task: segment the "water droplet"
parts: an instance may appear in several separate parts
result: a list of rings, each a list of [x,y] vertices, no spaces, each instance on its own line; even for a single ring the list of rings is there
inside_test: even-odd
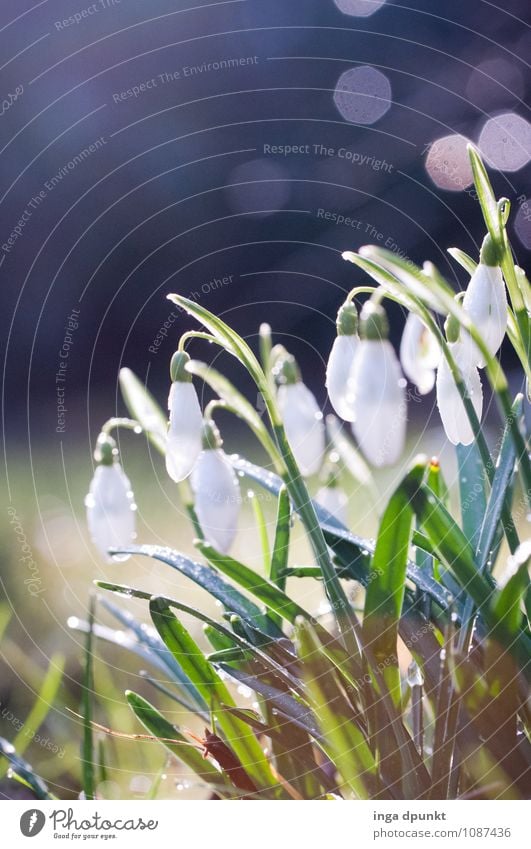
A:
[[[440,659],[443,663],[446,659],[446,654],[447,656],[446,648],[442,648],[440,651]]]

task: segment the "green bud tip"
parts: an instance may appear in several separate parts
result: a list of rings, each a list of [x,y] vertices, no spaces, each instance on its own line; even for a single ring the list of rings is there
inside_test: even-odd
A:
[[[286,352],[285,356],[277,360],[273,369],[273,374],[277,384],[292,385],[300,381],[301,377],[300,371],[294,356]]]
[[[360,321],[360,335],[362,339],[374,341],[383,340],[387,339],[389,334],[389,327],[386,313],[384,308],[378,303],[374,303],[371,299],[365,303],[361,312]]]
[[[188,362],[190,362],[190,357],[185,351],[176,351],[173,355],[170,364],[170,375],[172,383],[175,382],[191,382],[192,378],[191,374],[188,373],[185,368]]]
[[[356,306],[352,303],[347,301],[340,308],[337,315],[336,328],[337,326],[337,335],[353,336],[357,334],[358,330],[358,314]]]
[[[218,428],[212,419],[205,419],[203,424],[202,441],[202,446],[203,450],[216,450],[222,447],[223,442]]]
[[[480,263],[484,265],[493,267],[500,264],[501,257],[499,248],[490,235],[491,234],[487,234],[483,241],[480,253]]]
[[[95,461],[100,465],[112,466],[114,462],[118,459],[118,449],[115,440],[108,434],[104,432],[101,432],[98,437],[94,454]]]
[[[452,344],[458,342],[460,337],[460,324],[457,318],[451,315],[449,315],[446,320],[444,327],[447,341]]]

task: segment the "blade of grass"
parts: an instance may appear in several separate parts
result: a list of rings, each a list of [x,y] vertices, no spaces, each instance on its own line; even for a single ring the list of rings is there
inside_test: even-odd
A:
[[[229,745],[241,762],[246,771],[259,787],[271,790],[279,787],[258,742],[246,725],[229,714],[219,709],[221,703],[235,706],[228,690],[188,632],[171,611],[164,599],[152,598],[150,602],[150,612],[153,622],[161,637],[182,667],[206,700],[214,705],[214,713],[220,728],[226,736]]]
[[[84,673],[82,695],[83,736],[81,760],[82,766],[82,783],[85,799],[90,800],[95,800],[95,758],[92,719],[93,677],[93,633],[96,599],[92,594],[89,601],[88,622],[88,629],[86,637]]]

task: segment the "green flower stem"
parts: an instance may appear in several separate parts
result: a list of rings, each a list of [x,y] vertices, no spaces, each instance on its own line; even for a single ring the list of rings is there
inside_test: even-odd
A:
[[[214,336],[208,333],[203,332],[199,331],[186,331],[180,338],[178,347],[178,351],[184,352],[186,344],[189,339],[202,339],[207,341],[211,343],[215,343],[222,346],[221,342]]]
[[[105,422],[101,429],[101,433],[110,434],[113,429],[122,428],[130,430],[138,434],[142,433],[143,431],[142,425],[136,420],[127,418],[113,417]]]

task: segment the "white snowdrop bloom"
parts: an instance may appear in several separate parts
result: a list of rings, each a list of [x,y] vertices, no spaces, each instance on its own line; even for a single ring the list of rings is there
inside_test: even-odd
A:
[[[229,460],[221,447],[221,441],[215,428],[211,422],[205,422],[204,448],[201,452],[194,467],[191,478],[191,485],[195,498],[195,510],[206,540],[221,553],[228,553],[236,535],[241,502],[241,497],[238,479]]]
[[[315,497],[316,502],[340,522],[345,525],[347,524],[347,515],[348,497],[341,487],[337,485],[325,485],[319,489]]]
[[[462,306],[481,335],[488,349],[492,355],[496,354],[500,347],[506,332],[508,316],[508,307],[506,291],[501,269],[495,265],[488,265],[480,262],[470,280],[463,298]],[[469,357],[471,363],[482,368],[486,364],[484,359],[472,338],[466,331],[461,330],[461,339],[464,350]]]
[[[352,428],[361,449],[368,461],[377,467],[395,464],[403,451],[405,438],[407,407],[403,379],[399,363],[393,348],[388,339],[388,328],[386,314],[381,306],[369,301],[364,305],[361,315],[359,346],[353,363],[352,378],[354,395],[355,419]]]
[[[475,438],[468,419],[463,401],[455,383],[446,359],[443,356],[437,371],[436,388],[438,408],[446,435],[451,443],[467,445],[471,444]],[[462,375],[470,399],[479,419],[481,418],[483,401],[481,381],[477,368],[470,364],[469,357],[461,342],[451,342],[449,347]]]
[[[359,340],[357,333],[357,311],[354,304],[346,303],[339,310],[337,320],[337,335],[332,347],[327,366],[326,379],[326,386],[331,404],[338,417],[350,422],[354,421],[354,409],[353,404],[351,376],[352,365]]]
[[[285,359],[279,367],[279,371],[285,381],[278,387],[277,400],[288,440],[296,461],[303,476],[309,476],[315,474],[321,466],[325,447],[325,430],[322,413],[313,394],[302,381],[294,358],[290,357]]]
[[[111,560],[108,550],[112,548],[121,548],[129,546],[136,538],[135,525],[136,506],[130,482],[116,458],[117,453],[114,440],[107,436],[103,439],[100,435],[96,456],[101,462],[96,468],[85,501],[88,528],[92,541],[106,560]],[[130,555],[124,555],[113,558],[117,560],[126,560]]]
[[[428,394],[433,388],[435,384],[436,369],[439,363],[441,354],[439,344],[433,334],[416,314],[409,313],[402,336],[400,348],[400,360],[404,373],[412,383],[416,385],[421,395]]]
[[[189,360],[188,355],[182,352],[177,352],[172,359],[171,371],[172,381],[168,400],[169,422],[166,450],[166,466],[169,476],[177,483],[189,476],[201,451],[202,443],[203,418],[196,391],[191,380],[191,376],[186,372],[184,367]]]

